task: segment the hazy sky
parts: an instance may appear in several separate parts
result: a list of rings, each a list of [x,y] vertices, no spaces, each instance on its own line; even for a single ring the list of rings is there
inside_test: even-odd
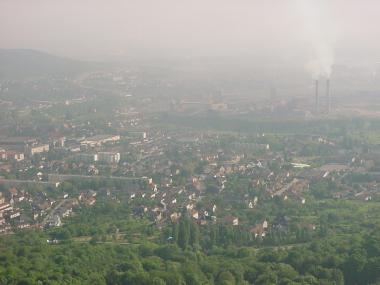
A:
[[[311,70],[317,69],[321,72],[328,72],[328,65],[338,61],[380,61],[380,0],[207,0],[42,0],[0,0],[0,48],[32,48],[70,57],[102,59],[106,57],[120,55],[199,57],[197,56],[240,56],[250,58],[269,58],[273,60],[294,61],[307,65]]]

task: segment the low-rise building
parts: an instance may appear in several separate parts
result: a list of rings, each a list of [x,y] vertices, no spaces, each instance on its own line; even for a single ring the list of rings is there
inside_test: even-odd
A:
[[[24,153],[20,151],[12,150],[7,150],[1,149],[0,152],[0,159],[3,160],[18,161],[16,162],[23,161],[25,158]]]
[[[43,144],[39,145],[34,145],[27,148],[29,155],[33,156],[33,155],[42,153],[50,151],[49,150],[49,144]]]
[[[110,164],[115,164],[119,163],[120,159],[121,158],[120,153],[116,152],[100,152],[96,155],[95,156],[97,161]]]
[[[90,147],[100,146],[106,143],[115,143],[119,141],[120,140],[120,136],[118,135],[99,135],[91,137],[90,137],[82,141],[81,144]]]

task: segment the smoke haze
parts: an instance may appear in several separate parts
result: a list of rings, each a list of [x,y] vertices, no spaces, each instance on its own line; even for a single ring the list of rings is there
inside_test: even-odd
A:
[[[180,58],[203,57],[238,57],[255,60],[259,59],[271,62],[279,62],[292,65],[304,66],[315,76],[320,75],[329,76],[333,63],[346,62],[380,61],[380,19],[380,2],[375,0],[354,1],[332,0],[314,0],[254,1],[242,0],[238,1],[216,0],[201,1],[165,0],[158,1],[142,0],[112,0],[108,1],[92,0],[69,0],[65,1],[51,0],[1,0],[0,5],[0,48],[31,48],[69,57],[91,59],[109,59],[123,57],[176,57]]]
[[[330,15],[329,2],[323,1],[301,0],[297,0],[296,4],[299,9],[299,13],[300,17],[303,17],[305,37],[309,42],[312,47],[312,59],[307,64],[307,68],[315,79],[321,76],[330,77],[332,71],[332,67],[334,63],[334,44],[339,38],[338,24],[334,17]]]

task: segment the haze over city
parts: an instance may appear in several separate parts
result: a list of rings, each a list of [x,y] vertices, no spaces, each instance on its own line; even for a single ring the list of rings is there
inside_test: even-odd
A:
[[[278,61],[284,64],[305,64],[327,52],[337,63],[366,63],[380,60],[380,33],[379,24],[380,2],[371,0],[361,1],[326,0],[318,1],[311,0],[259,1],[230,1],[224,0],[196,1],[176,1],[172,0],[152,1],[115,0],[107,1],[49,1],[45,0],[25,1],[2,0],[0,4],[0,18],[1,48],[30,48],[79,59],[93,59],[98,60],[137,56],[142,57],[223,57],[240,57],[248,59]]]
[[[303,285],[379,285],[380,281],[380,30],[380,2],[375,0],[67,0],[0,0],[0,285],[56,285],[60,284],[123,285],[236,285],[258,284]]]

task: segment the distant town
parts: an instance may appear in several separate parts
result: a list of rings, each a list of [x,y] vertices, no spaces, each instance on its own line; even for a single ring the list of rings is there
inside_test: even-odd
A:
[[[167,97],[137,97],[123,90],[136,91],[150,89],[149,84],[173,86],[173,82],[142,81],[130,71],[119,71],[115,73],[92,73],[78,79],[62,81],[62,87],[54,83],[55,88],[48,87],[49,83],[58,80],[45,78],[26,82],[7,81],[1,84],[1,107],[3,111],[0,135],[0,233],[7,234],[28,228],[43,229],[60,226],[80,208],[93,206],[101,199],[131,205],[134,218],[147,218],[160,228],[167,224],[174,223],[185,213],[198,225],[225,224],[244,227],[254,238],[264,238],[272,228],[289,227],[289,222],[314,232],[319,225],[317,221],[292,221],[286,216],[271,217],[263,216],[259,219],[249,220],[250,210],[262,207],[273,200],[292,201],[300,207],[306,207],[310,200],[325,198],[357,200],[365,202],[379,199],[380,159],[380,148],[372,134],[370,123],[358,120],[357,124],[364,124],[368,130],[363,138],[359,132],[343,131],[337,126],[326,129],[324,125],[338,114],[329,105],[324,114],[317,103],[303,106],[282,104],[274,106],[271,102],[231,104],[218,95],[218,100],[209,102],[180,100],[174,101]],[[7,96],[25,84],[40,94],[59,94],[69,88],[77,89],[79,98],[48,100],[21,100]],[[106,82],[109,91],[96,87],[97,82]],[[268,122],[265,118],[269,111],[272,117]],[[205,120],[210,124],[206,129],[202,124]],[[111,94],[113,102],[103,94]],[[272,115],[284,118],[276,121]]]

